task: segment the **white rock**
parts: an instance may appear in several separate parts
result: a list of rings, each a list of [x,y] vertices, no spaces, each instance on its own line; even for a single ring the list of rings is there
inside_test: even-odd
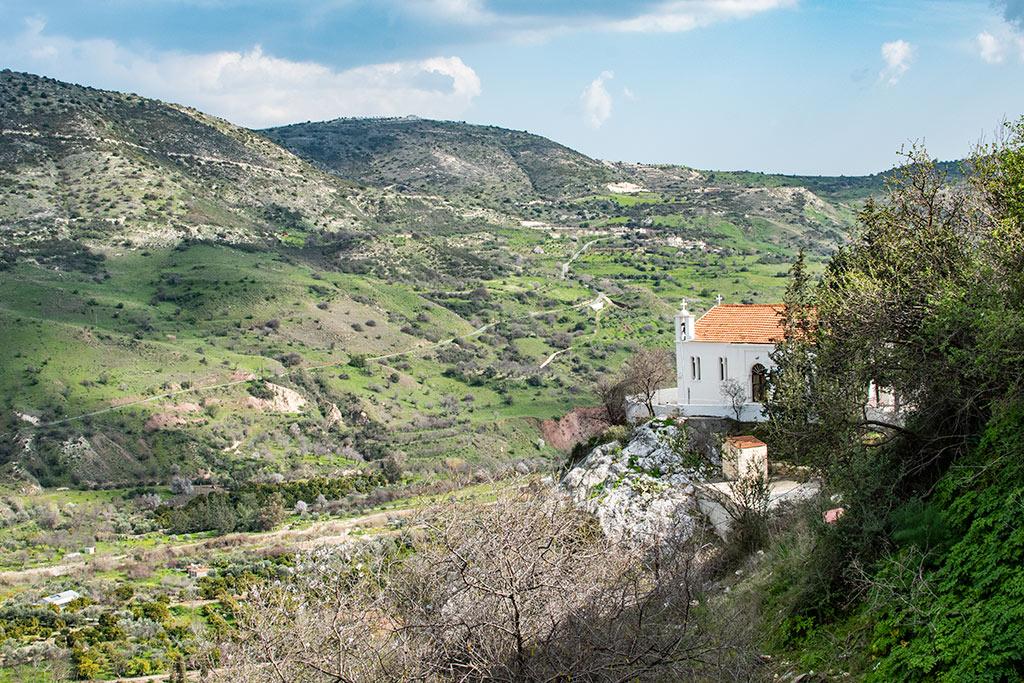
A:
[[[696,530],[698,515],[691,481],[701,478],[699,474],[683,465],[680,456],[672,451],[669,442],[677,428],[658,419],[636,427],[629,442],[623,445],[615,442],[597,447],[580,463],[564,476],[559,486],[577,505],[595,514],[606,534],[617,540],[632,540],[647,542],[661,538],[686,538]]]

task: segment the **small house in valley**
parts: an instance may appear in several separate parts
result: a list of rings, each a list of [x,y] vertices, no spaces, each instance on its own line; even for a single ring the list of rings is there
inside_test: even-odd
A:
[[[41,599],[40,604],[45,605],[52,605],[62,609],[71,602],[82,597],[76,590],[68,590],[59,593],[47,596]]]
[[[198,579],[209,575],[210,569],[206,567],[193,563],[186,566],[186,572],[189,579]]]

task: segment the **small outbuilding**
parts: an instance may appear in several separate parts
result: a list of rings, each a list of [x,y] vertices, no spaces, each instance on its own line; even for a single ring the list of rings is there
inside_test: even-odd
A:
[[[760,475],[767,481],[768,472],[767,445],[756,437],[750,436],[734,436],[727,438],[723,447],[722,458],[722,469],[724,477],[728,479],[738,479],[742,477],[756,476]]]
[[[41,599],[40,604],[47,605],[54,605],[61,609],[68,604],[82,596],[76,590],[68,590],[45,597]]]

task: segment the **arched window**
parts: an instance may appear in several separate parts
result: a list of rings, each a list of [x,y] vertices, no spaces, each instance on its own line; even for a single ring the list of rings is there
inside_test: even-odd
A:
[[[751,370],[751,394],[753,402],[762,403],[766,400],[767,384],[767,371],[765,367],[759,363],[753,366]]]

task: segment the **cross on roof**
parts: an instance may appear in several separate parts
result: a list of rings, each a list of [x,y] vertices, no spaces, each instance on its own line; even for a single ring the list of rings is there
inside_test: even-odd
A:
[[[718,294],[716,298],[717,304],[718,305],[720,305],[722,302],[724,297],[720,294]]]

